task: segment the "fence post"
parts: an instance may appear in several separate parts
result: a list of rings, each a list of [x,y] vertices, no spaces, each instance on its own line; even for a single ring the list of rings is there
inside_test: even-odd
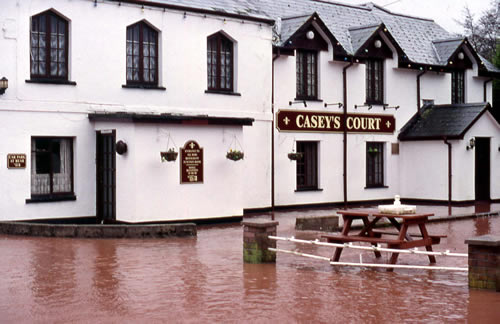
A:
[[[489,289],[492,290],[500,291],[500,236],[490,235],[485,235],[468,239],[464,242],[468,245],[468,249],[469,261],[468,259],[469,271],[468,277],[469,279],[469,288]]]
[[[268,239],[268,236],[276,236],[278,222],[264,219],[256,219],[254,220],[246,220],[242,222],[244,228],[243,237],[243,258],[245,263],[271,263],[276,262],[276,253],[268,250],[269,247],[276,248],[276,241]]]

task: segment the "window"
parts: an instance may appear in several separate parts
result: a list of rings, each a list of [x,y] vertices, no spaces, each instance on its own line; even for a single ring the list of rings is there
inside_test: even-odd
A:
[[[465,84],[464,79],[464,71],[453,71],[452,74],[452,104],[460,104],[465,102],[464,93]]]
[[[31,79],[47,79],[68,80],[68,22],[51,11],[47,11],[31,18],[31,36],[30,41],[31,51],[30,55],[31,75]]]
[[[127,85],[137,85],[156,86],[158,83],[158,32],[149,26],[144,22],[140,22],[127,28],[126,61],[126,73]]]
[[[296,65],[296,95],[297,99],[318,99],[317,84],[317,52],[311,51],[297,50]]]
[[[383,81],[384,67],[383,60],[366,60],[366,104],[384,104],[384,97],[383,95],[384,91],[384,79]]]
[[[384,187],[384,143],[378,142],[367,142],[366,149],[366,187]]]
[[[303,157],[296,162],[297,190],[314,190],[318,189],[318,146],[318,142],[297,142],[297,152],[303,154]]]
[[[31,143],[32,148],[31,161],[31,197],[53,197],[63,195],[73,194],[73,150],[71,138],[57,138],[33,137]]]
[[[223,91],[233,92],[233,60],[233,42],[221,33],[216,34],[211,36],[207,40],[207,60],[208,90]]]

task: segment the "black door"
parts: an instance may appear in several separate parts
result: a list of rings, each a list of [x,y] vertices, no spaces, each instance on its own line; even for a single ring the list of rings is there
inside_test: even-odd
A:
[[[116,162],[115,158],[116,154],[115,143],[115,130],[111,131],[98,131],[96,135],[96,195],[97,193],[96,203],[97,221],[104,223],[113,223],[116,219]]]
[[[490,138],[476,138],[475,141],[475,200],[490,200]]]

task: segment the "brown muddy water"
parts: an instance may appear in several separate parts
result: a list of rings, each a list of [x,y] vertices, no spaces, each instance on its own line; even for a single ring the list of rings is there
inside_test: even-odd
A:
[[[148,240],[100,239],[71,239],[0,236],[0,323],[143,323],[147,322],[178,323],[274,322],[279,323],[305,322],[324,323],[394,323],[407,322],[500,323],[500,293],[468,289],[466,273],[419,270],[397,270],[393,272],[349,267],[335,268],[326,262],[278,253],[276,264],[256,265],[244,264],[242,260],[242,229],[239,224],[198,227],[198,238],[183,238]],[[445,233],[449,236],[435,249],[441,251],[468,252],[464,240],[469,237],[490,233],[500,234],[500,217],[481,218],[428,224],[430,233]],[[319,236],[318,232],[294,232],[295,217],[306,213],[331,214],[331,210],[276,212],[275,217],[279,222],[278,235],[313,239]],[[285,242],[278,242],[278,247],[286,249],[298,249],[307,253],[331,256],[332,250],[322,247],[305,247]],[[438,265],[467,267],[467,258],[438,258]],[[398,263],[428,265],[427,257],[400,255]],[[341,260],[358,262],[360,251],[351,250],[343,252]],[[387,256],[378,261],[368,252],[363,253],[363,262],[384,262]]]

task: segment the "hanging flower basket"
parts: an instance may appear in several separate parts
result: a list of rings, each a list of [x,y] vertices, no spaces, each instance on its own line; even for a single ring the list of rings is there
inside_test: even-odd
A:
[[[165,152],[160,152],[162,162],[169,162],[177,160],[178,152],[175,152],[173,148],[172,148]]]
[[[303,153],[297,152],[290,152],[292,153],[288,153],[288,158],[293,161],[301,160],[303,156]]]
[[[226,158],[233,161],[237,161],[243,159],[244,157],[244,153],[243,151],[235,150],[229,150],[226,155]]]

